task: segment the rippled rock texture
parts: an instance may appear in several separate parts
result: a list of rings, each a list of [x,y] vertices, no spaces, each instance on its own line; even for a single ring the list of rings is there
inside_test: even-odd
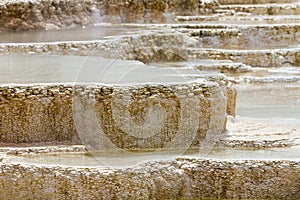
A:
[[[11,1],[7,0],[0,3],[0,22],[3,25],[0,30],[19,31],[25,30],[44,29],[48,30],[78,26],[83,26],[95,23],[103,22],[124,23],[149,23],[174,22],[174,16],[179,15],[205,15],[213,13],[250,13],[260,15],[297,15],[300,11],[300,6],[292,1],[246,1],[248,2],[233,0],[235,1],[225,0],[205,0],[201,1],[195,0],[187,0],[181,1],[177,0],[125,1],[105,1],[83,0],[74,2],[70,1],[55,0],[49,1],[42,0],[28,1]],[[243,5],[248,3],[252,5]],[[277,3],[272,5],[268,3]]]
[[[179,61],[187,59],[187,50],[181,47],[188,46],[195,46],[196,41],[183,34],[171,30],[169,31],[146,31],[140,34],[118,37],[109,40],[87,41],[70,41],[33,43],[13,44],[14,43],[6,44],[0,44],[0,52],[3,54],[15,53],[20,54],[28,53],[41,54],[64,55],[94,56],[102,56],[115,59],[121,59],[138,60],[146,63],[158,61]]]
[[[102,56],[115,59],[137,60],[150,64],[147,76],[154,71],[154,67],[190,70],[200,70],[195,73],[179,74],[192,81],[132,84],[77,84],[69,83],[39,84],[43,76],[35,77],[33,73],[29,79],[34,77],[35,84],[10,84],[17,77],[10,77],[15,65],[7,65],[0,88],[0,182],[1,186],[0,199],[174,199],[178,198],[249,199],[300,199],[299,133],[299,96],[300,34],[299,1],[289,0],[154,0],[149,1],[91,0],[69,1],[47,0],[21,1],[5,0],[0,3],[0,31],[20,32],[27,30],[45,30],[64,29],[57,32],[66,34],[77,26],[84,27],[82,34],[91,30],[87,25],[98,23],[94,28],[99,32],[103,26],[121,26],[123,30],[112,35],[108,32],[96,39],[83,39],[79,36],[54,40],[34,40],[36,35],[20,44],[13,40],[0,44],[0,53],[7,56],[12,64],[12,53],[22,58],[20,54],[57,55]],[[159,162],[160,154],[152,154],[151,162],[140,163],[133,167],[125,167],[134,157],[117,155],[120,151],[109,151],[108,162],[104,162],[101,150],[111,150],[111,146],[129,152],[151,152],[163,148],[171,150],[184,148],[185,152],[174,158],[170,152]],[[111,167],[115,159],[120,169]],[[22,83],[25,78],[25,72],[19,77]],[[97,159],[92,164],[86,161],[93,158]],[[134,32],[128,29],[135,26]],[[27,66],[24,61],[21,68]]]
[[[200,139],[205,137],[207,131],[218,134],[226,130],[226,106],[233,106],[235,99],[227,88],[226,83],[216,83],[205,85],[200,84],[164,86],[165,85],[148,85],[133,87],[118,87],[98,86],[94,88],[76,87],[76,90],[83,90],[83,94],[75,94],[80,95],[78,112],[83,112],[88,108],[85,102],[94,101],[93,106],[104,131],[120,148],[156,148],[164,146],[164,142],[169,141],[174,133],[176,135],[180,127],[180,123],[185,121],[185,118],[181,119],[184,115],[189,120],[189,113],[182,113],[186,109],[190,112],[188,108],[193,105],[197,113],[190,119],[198,123],[197,135],[193,144],[199,144]],[[0,107],[1,119],[0,128],[1,142],[6,143],[23,143],[42,142],[75,141],[78,136],[75,130],[73,114],[73,107],[72,102],[74,94],[74,88],[71,86],[57,85],[51,86],[40,86],[9,86],[0,88],[1,102]],[[126,126],[132,120],[139,124],[143,124],[146,119],[142,119],[151,111],[144,109],[159,106],[166,111],[166,115],[164,119],[164,126],[154,138],[146,138],[145,141],[137,141],[133,138],[126,136],[126,129],[119,128]],[[118,118],[113,116],[113,107],[119,112]],[[126,103],[127,96],[133,100]],[[231,113],[234,108],[227,108]],[[131,113],[126,116],[126,112]],[[119,120],[119,124],[114,120]]]
[[[82,0],[74,2],[72,1],[62,1],[54,0],[52,1],[37,0],[33,1],[4,1],[0,3],[0,22],[3,26],[0,28],[3,30],[17,31],[39,29],[54,29],[86,25],[94,23],[105,22],[115,22],[119,23],[130,22],[163,22],[172,20],[173,13],[184,15],[193,13],[195,14],[202,10],[205,12],[211,12],[216,3],[209,2],[199,3],[198,0],[188,0],[180,1],[176,0],[142,1],[104,1]]]
[[[95,168],[56,167],[46,166],[22,165],[4,163],[0,165],[1,184],[3,188],[0,197],[5,198],[9,197],[13,199],[23,198],[28,199],[67,199],[151,199],[200,198],[200,197],[224,199],[247,199],[250,197],[254,199],[288,199],[295,200],[300,198],[299,184],[300,174],[298,162],[276,161],[216,161],[192,159],[178,159],[174,161],[165,161],[148,163],[135,168],[123,169],[118,170]]]

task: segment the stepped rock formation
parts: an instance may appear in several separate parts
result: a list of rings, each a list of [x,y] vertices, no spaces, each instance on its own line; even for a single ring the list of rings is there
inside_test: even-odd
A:
[[[5,0],[0,2],[0,124],[0,169],[0,199],[202,199],[300,199],[300,101],[300,45],[300,2],[295,0],[133,0],[84,0],[76,1],[54,0]]]

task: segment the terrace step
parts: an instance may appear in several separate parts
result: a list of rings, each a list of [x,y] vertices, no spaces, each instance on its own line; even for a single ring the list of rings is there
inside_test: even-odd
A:
[[[176,21],[181,22],[199,22],[214,21],[218,21],[221,17],[225,17],[227,15],[221,14],[213,14],[209,15],[203,15],[187,16],[176,16],[175,19]]]
[[[273,49],[255,50],[245,50],[223,49],[205,49],[189,48],[188,51],[189,59],[193,60],[194,59],[207,59],[226,60],[230,60],[234,62],[240,62],[253,67],[280,67],[287,63],[296,66],[300,66],[300,48]]]
[[[204,60],[191,60],[184,62],[168,62],[156,64],[160,66],[165,66],[171,68],[191,68],[196,69],[202,71],[215,71],[223,73],[229,72],[232,73],[240,73],[251,72],[253,71],[251,66],[246,65],[242,63],[233,62],[229,60],[208,60],[202,59]],[[155,65],[155,62],[151,64]]]
[[[135,199],[163,199],[171,197],[196,198],[200,198],[204,197],[209,198],[219,197],[231,199],[241,195],[250,196],[256,199],[300,199],[298,179],[300,179],[299,167],[299,161],[289,160],[281,153],[283,159],[266,159],[263,154],[259,157],[257,155],[261,151],[242,151],[236,152],[231,150],[223,151],[217,150],[214,151],[218,157],[224,156],[224,159],[204,159],[184,157],[173,160],[166,159],[159,161],[147,162],[138,166],[129,168],[114,169],[103,166],[89,156],[84,157],[83,153],[71,154],[65,153],[49,155],[39,154],[34,154],[27,156],[13,158],[4,155],[2,161],[0,168],[0,174],[4,183],[0,198],[14,197],[14,199],[45,199],[65,199],[71,197],[74,199],[81,199],[86,196],[89,199],[97,199],[100,197],[107,199],[123,199],[129,197]],[[248,160],[245,158],[248,154],[257,156],[254,159]],[[185,193],[187,183],[193,185],[188,191],[188,194]],[[149,189],[149,182],[154,183],[156,187]],[[232,155],[231,159],[228,159],[228,155]],[[261,188],[268,188],[267,192]],[[251,192],[254,187],[256,192]],[[54,192],[48,188],[54,188]],[[14,180],[18,181],[17,185],[13,180]],[[190,178],[192,173],[194,178]],[[219,191],[224,191],[221,195]],[[230,177],[226,176],[229,172]],[[224,189],[220,190],[221,185]],[[84,165],[88,162],[88,166]]]
[[[300,199],[300,156],[300,86],[300,30],[299,1],[287,0],[186,0],[138,1],[108,0],[104,1],[88,0],[69,1],[45,0],[5,0],[0,2],[0,31],[41,30],[32,32],[0,33],[0,172],[1,180],[0,199],[175,199]],[[43,30],[47,29],[72,28],[65,30]],[[81,29],[74,29],[74,26],[85,26]],[[86,26],[96,22],[98,26]],[[105,24],[101,22],[112,22],[118,24]]]
[[[276,4],[283,3],[295,3],[299,1],[295,0],[219,0],[217,1],[221,4],[274,4],[278,3]]]
[[[251,14],[262,15],[299,15],[300,13],[300,4],[298,3],[288,3],[284,4],[251,4],[239,5],[241,4],[235,5],[220,5],[218,9],[219,11],[228,12],[232,11],[236,12],[253,13]]]
[[[213,14],[205,16],[200,15],[192,16],[176,16],[176,21],[180,23],[196,23],[200,22],[205,23],[213,23],[211,22],[218,23],[239,24],[251,24],[255,23],[266,24],[287,23],[299,23],[300,21],[300,16],[298,15],[254,15],[249,13],[235,12],[233,13],[235,14],[218,13],[220,14]]]
[[[214,29],[204,28],[200,29],[196,28],[197,29],[181,28],[176,29],[176,30],[182,33],[188,34],[189,36],[194,37],[196,36],[197,38],[201,37],[218,36],[223,35],[238,36],[238,35],[240,32],[240,30],[235,28],[222,28]]]
[[[1,64],[0,111],[0,134],[2,143],[25,143],[77,141],[78,137],[85,143],[87,135],[88,145],[94,144],[88,140],[98,138],[93,127],[94,123],[101,121],[103,132],[114,141],[119,148],[129,149],[160,148],[171,138],[166,138],[176,132],[181,133],[183,127],[195,134],[190,141],[190,145],[199,143],[201,138],[210,133],[219,135],[226,130],[226,110],[234,110],[234,108],[226,108],[234,104],[235,98],[227,94],[232,92],[225,77],[213,73],[205,74],[193,69],[173,69],[150,66],[134,61],[119,61],[97,57],[39,56],[0,56]],[[157,112],[162,116],[152,113],[151,119],[162,119],[158,121],[152,121],[145,115],[149,112],[143,113],[143,109],[158,109],[158,105],[167,112]],[[198,124],[208,123],[205,130],[202,126],[198,128],[187,127],[185,119],[194,121]],[[89,106],[95,109],[97,116],[94,121],[88,117]],[[154,123],[159,129],[147,128],[148,123]],[[143,135],[134,137],[129,135],[136,132]],[[132,124],[133,129],[127,130],[128,123]],[[14,63],[13,68],[10,68],[10,63]],[[168,121],[164,124],[159,124],[165,120]],[[133,100],[128,103],[128,98]],[[48,63],[45,69],[44,63]],[[4,84],[13,82],[15,84]],[[126,136],[127,132],[131,133]]]

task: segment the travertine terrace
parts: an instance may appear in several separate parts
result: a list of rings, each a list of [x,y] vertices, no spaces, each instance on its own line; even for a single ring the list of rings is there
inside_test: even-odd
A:
[[[56,0],[5,0],[0,2],[0,156],[0,199],[205,199],[300,199],[300,44],[300,1],[292,0],[138,0],[127,1],[115,0],[82,0],[78,1]]]

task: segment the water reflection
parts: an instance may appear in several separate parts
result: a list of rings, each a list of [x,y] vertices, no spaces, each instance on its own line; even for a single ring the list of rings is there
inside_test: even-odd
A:
[[[42,42],[47,42],[68,41],[87,41],[105,39],[106,37],[110,37],[120,35],[128,34],[139,31],[142,29],[132,26],[128,26],[124,27],[116,25],[105,24],[100,26],[90,26],[83,28],[76,28],[61,30],[35,31],[31,31],[30,34],[27,32],[0,33],[0,43],[19,43]]]
[[[257,149],[228,148],[222,147],[216,147],[210,151],[206,158],[207,159],[211,159],[223,161],[250,160],[283,160],[300,161],[299,153],[300,149],[299,145],[294,147],[288,148]],[[59,153],[45,153],[31,154],[19,156],[10,156],[6,158],[9,161],[15,163],[40,164],[43,165],[51,165],[55,166],[60,165],[66,166],[89,167],[105,167],[105,163],[102,163],[91,154],[83,152],[79,152],[75,153],[70,152],[66,153],[63,152]],[[121,161],[123,162],[118,164],[121,166],[125,166],[133,162],[137,158],[134,156],[130,157],[126,157],[126,161],[123,156],[120,152],[110,151],[99,151],[96,156],[103,156],[109,158],[111,163],[115,160],[116,163]],[[136,154],[132,154],[144,159],[144,163],[145,162],[153,160],[157,161],[162,160],[170,160],[170,155],[178,151],[166,150],[162,150],[162,153],[154,157],[148,156],[147,152],[139,152]],[[199,149],[195,148],[189,150],[186,154],[180,157],[193,158],[198,158],[199,153]]]
[[[102,57],[91,57],[69,56],[47,56],[25,55],[4,55],[0,57],[0,71],[1,69],[0,78],[0,84],[5,84],[18,83],[22,84],[33,83],[66,83],[79,81],[77,75],[79,70],[83,78],[85,72],[80,70],[83,65],[87,66],[87,71],[96,73],[88,74],[88,78],[89,82],[98,82],[101,74],[101,82],[106,83],[117,83],[164,82],[177,82],[190,80],[188,79],[190,78],[181,76],[184,74],[198,74],[198,70],[188,69],[171,69],[149,66],[137,61],[122,60],[106,59]]]

